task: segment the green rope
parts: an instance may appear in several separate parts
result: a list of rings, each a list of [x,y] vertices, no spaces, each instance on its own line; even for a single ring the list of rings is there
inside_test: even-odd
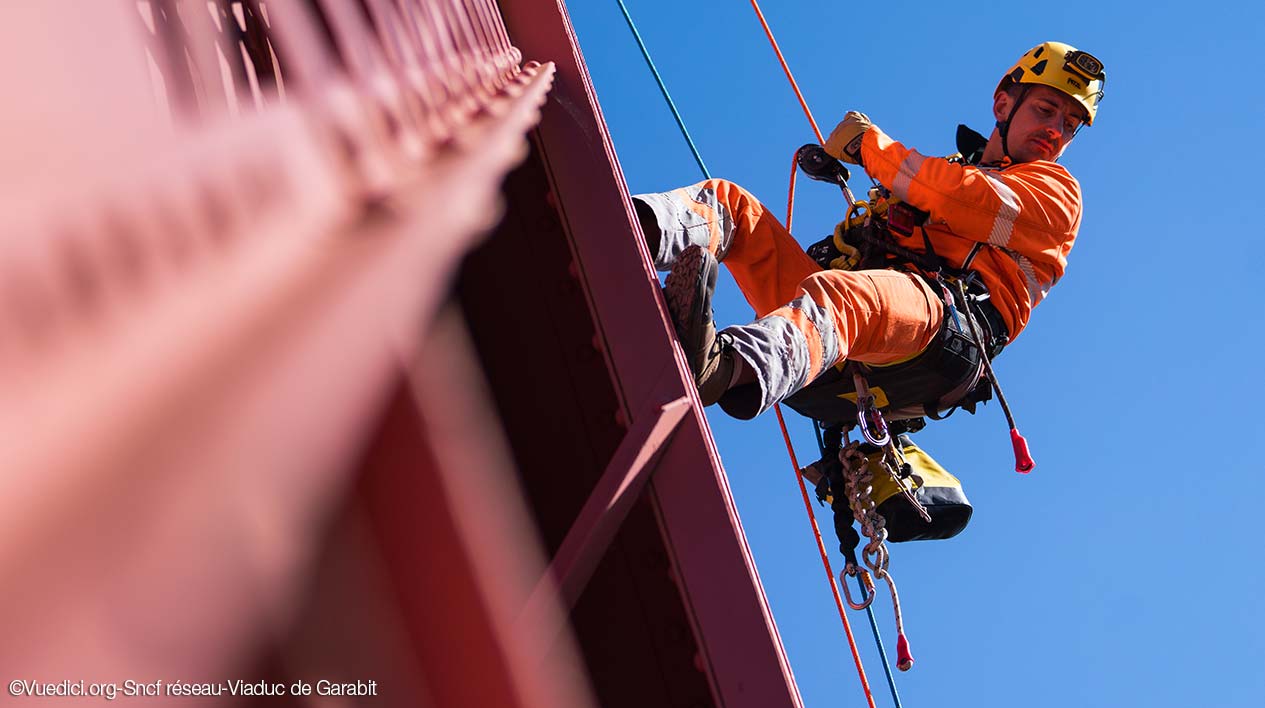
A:
[[[682,118],[673,101],[625,5],[623,0],[616,0],[639,47],[645,60],[651,71],[699,167],[706,179],[711,179],[710,173],[706,166],[687,129]]]

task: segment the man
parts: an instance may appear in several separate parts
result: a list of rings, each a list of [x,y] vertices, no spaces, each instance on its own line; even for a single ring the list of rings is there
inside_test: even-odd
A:
[[[820,373],[846,359],[877,365],[892,364],[919,354],[938,335],[946,310],[940,294],[916,273],[899,270],[823,270],[754,196],[730,182],[712,179],[674,192],[638,195],[633,199],[657,268],[671,271],[664,288],[676,329],[694,373],[704,405],[719,402],[727,414],[750,419],[811,383]],[[1000,81],[992,100],[996,124],[977,167],[923,155],[891,139],[861,113],[849,112],[828,138],[824,149],[836,158],[861,166],[898,198],[930,214],[922,233],[894,239],[907,249],[925,253],[928,242],[945,264],[978,272],[1012,341],[1025,327],[1032,311],[1062,274],[1081,221],[1080,184],[1056,161],[1082,125],[1093,124],[1105,77],[1098,60],[1063,43],[1047,42],[1027,52]],[[716,333],[710,306],[719,263],[724,261],[760,319]]]

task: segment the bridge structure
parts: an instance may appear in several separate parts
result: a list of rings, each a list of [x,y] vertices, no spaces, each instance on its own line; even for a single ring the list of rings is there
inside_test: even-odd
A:
[[[0,230],[0,596],[0,678],[55,685],[157,684],[163,702],[186,701],[172,684],[220,688],[222,703],[351,701],[424,706],[799,706],[800,698],[687,368],[678,348],[582,55],[560,0],[141,0],[115,3],[13,3],[0,8],[0,81],[8,97],[0,140],[3,223]],[[240,697],[242,685],[282,686],[284,696]]]

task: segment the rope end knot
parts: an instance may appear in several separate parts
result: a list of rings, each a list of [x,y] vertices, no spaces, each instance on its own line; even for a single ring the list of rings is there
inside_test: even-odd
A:
[[[914,660],[909,649],[909,644],[903,632],[898,635],[897,650],[897,668],[902,672],[910,670],[914,664]]]
[[[1035,467],[1035,463],[1030,454],[1026,439],[1021,435],[1017,429],[1012,427],[1010,433],[1016,461],[1016,472],[1026,474],[1032,471]]]

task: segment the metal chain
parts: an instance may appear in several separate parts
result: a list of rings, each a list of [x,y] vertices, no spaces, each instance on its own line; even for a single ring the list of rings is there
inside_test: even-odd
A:
[[[909,475],[908,484],[901,472],[907,461],[896,442],[898,438],[892,437],[884,447],[880,465],[898,487],[905,498],[926,523],[931,523],[932,519],[926,508],[916,497],[915,492],[922,485],[923,481],[919,475],[913,474]]]
[[[861,533],[869,540],[862,552],[862,559],[877,578],[883,578],[887,572],[889,556],[885,542],[887,538],[886,522],[883,516],[877,512],[872,496],[873,475],[869,468],[865,455],[859,451],[859,442],[853,442],[840,451],[840,460],[843,466],[845,486],[848,503],[854,518],[860,526]]]
[[[861,554],[862,560],[874,578],[886,581],[890,591],[898,636],[904,642],[903,620],[896,583],[888,571],[890,556],[885,543],[887,539],[886,520],[876,509],[872,496],[873,475],[864,454],[859,450],[859,441],[845,446],[840,452],[848,504],[865,537],[869,540]],[[889,444],[885,449],[880,465],[906,490],[897,472],[901,457],[894,444]],[[848,602],[855,609],[865,609],[873,600],[873,580],[864,576],[864,572],[849,563],[843,572],[849,575],[862,574],[862,580],[871,592],[864,603],[854,603],[849,595]],[[905,648],[897,666],[903,671],[912,666],[912,659],[907,656]],[[925,509],[906,491],[906,495],[919,511],[925,515]]]

